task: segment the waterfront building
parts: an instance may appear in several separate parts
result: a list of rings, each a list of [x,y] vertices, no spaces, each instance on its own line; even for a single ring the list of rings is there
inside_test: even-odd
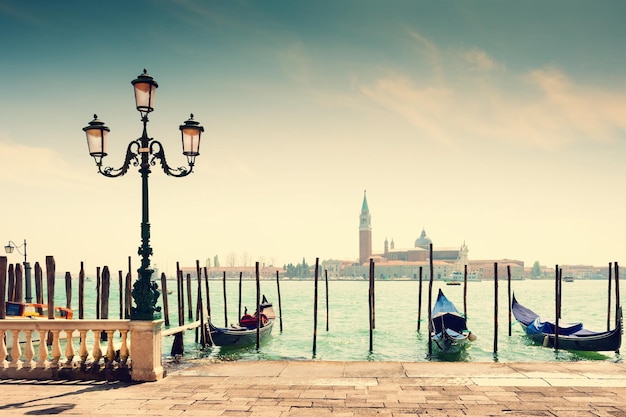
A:
[[[327,260],[322,262],[322,268],[327,271],[329,278],[340,279],[367,279],[369,275],[369,266],[370,258],[375,263],[375,279],[419,279],[421,273],[423,280],[430,280],[430,246],[433,242],[423,227],[411,248],[396,248],[394,239],[389,240],[385,237],[383,253],[374,253],[372,249],[372,236],[371,215],[365,191],[364,194],[359,219],[359,257],[358,262],[342,260]],[[433,280],[442,280],[448,278],[455,272],[462,272],[467,264],[468,274],[472,273],[474,279],[494,279],[494,265],[497,264],[499,278],[507,278],[507,267],[511,269],[512,278],[518,279],[524,276],[524,265],[523,261],[505,259],[497,261],[493,260],[468,260],[469,249],[464,241],[461,245],[454,247],[437,246],[433,244]]]
[[[422,279],[430,279],[430,247],[432,240],[428,237],[424,228],[414,243],[413,247],[401,249],[395,247],[393,238],[390,243],[386,237],[383,245],[384,249],[382,253],[374,253],[372,249],[372,234],[371,217],[366,192],[364,194],[359,219],[359,262],[332,260],[324,261],[323,266],[331,278],[344,277],[350,279],[361,279],[369,277],[369,263],[371,258],[375,264],[375,274],[377,279],[397,279],[401,278],[418,279],[421,268]],[[462,270],[463,266],[468,262],[468,248],[464,243],[457,247],[433,247],[433,279],[444,279],[454,271]]]

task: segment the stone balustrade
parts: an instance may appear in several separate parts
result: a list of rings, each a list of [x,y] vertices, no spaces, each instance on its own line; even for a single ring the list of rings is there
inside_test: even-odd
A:
[[[161,363],[162,342],[161,333],[162,320],[148,321],[114,320],[79,320],[15,319],[0,319],[0,378],[39,379],[128,379],[138,381],[154,381],[163,377],[163,369]]]

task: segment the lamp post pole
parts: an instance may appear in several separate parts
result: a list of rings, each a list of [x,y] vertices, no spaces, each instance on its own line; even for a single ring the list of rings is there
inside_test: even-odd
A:
[[[135,90],[136,107],[140,113],[143,126],[142,136],[128,144],[124,165],[120,168],[102,167],[102,160],[107,154],[107,142],[110,129],[94,115],[94,119],[83,130],[85,131],[90,155],[94,158],[100,174],[112,178],[124,175],[132,165],[139,166],[142,182],[142,204],[141,245],[137,253],[141,256],[141,265],[138,271],[138,278],[133,285],[132,296],[137,306],[131,308],[131,320],[152,320],[160,317],[160,307],[156,306],[159,295],[158,285],[152,280],[153,271],[150,267],[150,257],[153,253],[150,244],[149,201],[149,183],[148,179],[151,172],[151,166],[155,166],[158,160],[164,173],[169,176],[182,177],[189,175],[193,170],[195,159],[199,154],[200,137],[204,129],[200,124],[193,119],[193,113],[179,128],[182,138],[183,153],[187,158],[188,167],[173,168],[168,165],[162,144],[158,141],[149,137],[147,132],[148,114],[154,110],[154,100],[156,89],[158,85],[150,75],[145,71],[131,82]]]
[[[10,241],[5,247],[5,252],[10,254],[15,249],[24,256],[24,260],[23,265],[24,265],[25,281],[25,300],[28,304],[32,302],[32,296],[31,273],[31,268],[30,264],[27,260],[27,243],[25,238],[23,245],[19,246],[12,241]],[[19,248],[23,247],[24,252],[22,253]]]

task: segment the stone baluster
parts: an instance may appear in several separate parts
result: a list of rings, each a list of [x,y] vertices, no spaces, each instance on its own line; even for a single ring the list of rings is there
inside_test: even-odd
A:
[[[65,353],[66,358],[65,367],[72,367],[72,365],[73,359],[75,355],[75,351],[73,343],[73,330],[69,329],[65,329],[66,337],[66,341],[67,339]]]
[[[10,363],[10,367],[15,368],[21,368],[22,363],[20,359],[22,355],[22,353],[19,341],[19,336],[20,330],[11,330],[13,337],[13,344],[11,350],[11,357],[12,359]]]
[[[8,365],[8,361],[6,359],[8,355],[8,350],[5,343],[5,332],[2,330],[0,330],[0,368],[4,368]]]
[[[129,355],[129,351],[127,341],[128,330],[121,330],[121,338],[120,357],[120,361],[119,365],[122,366],[126,366]]]
[[[101,332],[92,330],[94,334],[94,344],[93,348],[92,353],[94,364],[94,366],[99,362],[102,357],[102,352],[100,342],[100,333]]]
[[[35,365],[35,361],[33,360],[35,353],[32,341],[32,330],[24,330],[25,335],[26,337],[26,341],[24,353],[25,361],[22,365],[26,368],[33,368]]]
[[[38,358],[37,366],[43,368],[47,367],[48,363],[47,358],[48,360],[48,356],[47,339],[48,331],[43,330],[39,330],[39,337]]]
[[[107,348],[106,357],[110,366],[114,365],[113,364],[113,361],[115,357],[114,338],[114,336],[115,330],[106,330],[108,342],[107,344]]]
[[[81,339],[79,351],[79,355],[81,359],[81,366],[85,365],[89,354],[88,352],[86,338],[87,340],[87,330],[80,330],[80,339]]]
[[[52,346],[52,361],[51,365],[54,369],[59,367],[59,363],[61,356],[61,348],[59,336],[61,330],[51,330],[53,335]]]

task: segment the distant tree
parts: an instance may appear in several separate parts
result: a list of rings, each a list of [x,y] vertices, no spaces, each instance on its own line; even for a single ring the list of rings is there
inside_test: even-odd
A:
[[[537,277],[541,276],[541,266],[539,262],[540,261],[535,261],[533,265],[532,271],[532,275],[535,277]]]
[[[292,278],[297,276],[297,270],[295,266],[291,263],[284,265],[283,269],[285,270],[286,277],[287,276]]]
[[[242,262],[244,267],[246,267],[248,266],[250,261],[251,261],[251,257],[249,253],[248,252],[244,252],[242,256]]]
[[[226,260],[228,266],[233,267],[236,265],[236,255],[234,251],[233,251],[229,253]]]

